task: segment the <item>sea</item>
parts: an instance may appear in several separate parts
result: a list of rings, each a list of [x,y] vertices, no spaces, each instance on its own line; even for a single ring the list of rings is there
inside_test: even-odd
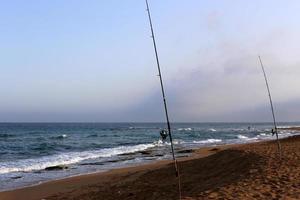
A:
[[[47,181],[96,172],[103,172],[112,169],[137,165],[161,160],[172,159],[169,137],[164,142],[160,137],[160,131],[166,128],[166,123],[0,123],[0,191],[10,190],[42,183]],[[188,151],[182,151],[201,147],[214,146],[226,144],[236,144],[254,142],[275,139],[271,133],[272,123],[171,123],[172,133],[176,157],[182,157],[189,156]],[[300,132],[280,129],[279,136],[281,138],[299,134]],[[284,128],[296,126],[300,126],[300,123],[279,123],[280,127]]]

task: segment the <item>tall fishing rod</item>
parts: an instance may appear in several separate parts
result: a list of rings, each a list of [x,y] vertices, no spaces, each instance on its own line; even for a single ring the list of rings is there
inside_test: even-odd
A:
[[[148,0],[146,0],[147,11],[148,15],[149,21],[152,37],[153,44],[155,53],[156,61],[159,74],[161,90],[162,94],[165,113],[167,124],[168,132],[170,140],[172,152],[173,160],[175,165],[176,175],[178,175],[178,169],[174,151],[172,136],[171,131],[171,127],[170,125],[168,112],[166,99],[165,94],[162,77],[160,66],[160,64],[158,54],[155,37],[153,28],[151,16],[149,7]]]
[[[173,142],[172,138],[171,129],[168,112],[167,105],[164,88],[163,83],[162,75],[161,72],[159,59],[158,54],[155,37],[153,28],[151,16],[149,7],[148,0],[145,0],[146,4],[149,22],[153,44],[156,60],[158,70],[159,74],[160,83],[162,95],[164,107],[166,119],[168,131],[169,136],[171,145],[172,154],[175,170],[176,176],[178,179],[178,185],[179,199],[181,200],[181,195],[182,197],[181,190],[181,182],[178,165],[177,166],[177,161],[175,157]]]
[[[263,64],[260,56],[258,56],[260,63],[263,73],[267,89],[270,103],[272,114],[273,120],[274,130],[274,132],[272,128],[272,133],[273,135],[276,134],[277,145],[279,154],[280,154],[280,158],[282,154],[281,147],[281,146],[278,135],[278,130],[275,116],[273,104],[271,95],[270,91],[267,77],[265,71],[264,66]]]

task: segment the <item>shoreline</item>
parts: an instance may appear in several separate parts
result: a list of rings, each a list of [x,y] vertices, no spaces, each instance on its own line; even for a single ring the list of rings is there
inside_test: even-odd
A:
[[[139,163],[126,167],[111,169],[107,171],[101,172],[94,172],[76,175],[59,179],[53,180],[48,181],[10,190],[0,191],[0,199],[8,199],[6,200],[14,199],[18,199],[25,195],[26,196],[30,196],[29,200],[42,199],[47,196],[50,196],[57,193],[66,192],[70,189],[61,187],[67,185],[69,187],[81,187],[95,183],[99,182],[99,178],[103,178],[106,179],[115,176],[121,176],[128,175],[147,170],[148,169],[155,170],[174,163],[169,159],[167,160],[157,160],[147,164]],[[193,150],[187,149],[189,151],[193,151],[189,156],[185,157],[181,157],[177,158],[178,162],[182,162],[196,159],[200,159],[214,154],[220,151],[234,147],[237,147],[245,144],[227,144],[223,145],[218,145],[198,148]]]
[[[59,178],[50,180],[43,181],[38,183],[34,183],[29,185],[13,188],[0,191],[0,194],[4,192],[11,192],[16,190],[20,190],[28,188],[34,187],[52,182],[61,181],[61,180],[70,179],[83,176],[88,176],[93,175],[104,174],[112,172],[114,172],[118,173],[118,171],[122,171],[127,169],[136,168],[144,168],[143,166],[148,167],[146,166],[158,165],[162,165],[172,163],[174,162],[169,157],[168,159],[156,160],[147,161],[143,162],[131,163],[124,166],[120,166],[113,168],[110,169],[91,172],[85,172],[80,174],[76,174],[69,176]],[[219,150],[225,149],[236,146],[242,145],[248,143],[241,143],[239,144],[214,144],[210,146],[205,146],[197,148],[189,148],[178,150],[176,159],[179,161],[183,161],[208,156],[216,152],[211,151],[211,152],[208,150],[217,148]],[[55,167],[65,167],[65,165],[58,165],[56,166],[52,166]],[[59,172],[65,170],[65,169],[61,168],[63,169],[58,169]],[[251,141],[247,142],[250,143],[254,143]],[[263,142],[261,141],[253,141],[256,142]],[[143,151],[147,151],[149,150],[145,150]]]
[[[90,191],[89,187],[98,186],[103,186],[105,191],[100,191],[107,196],[103,199],[113,199],[116,197],[110,193],[112,188],[117,187],[119,182],[125,182],[129,181],[130,183],[129,186],[134,186],[134,183],[130,182],[130,181],[135,180],[135,178],[142,179],[149,173],[154,173],[164,171],[166,167],[172,172],[170,175],[169,171],[167,174],[171,176],[171,180],[174,179],[174,172],[172,160],[161,160],[159,161],[154,161],[148,164],[138,164],[134,166],[114,169],[104,172],[95,172],[87,174],[82,174],[56,180],[47,181],[43,183],[33,185],[20,188],[0,192],[0,199],[6,200],[21,199],[26,196],[28,200],[41,199],[59,199],[63,197],[67,199],[66,194],[70,194],[75,195],[75,200],[78,196],[78,191],[84,191],[89,196]],[[254,147],[269,146],[275,151],[275,140],[269,140],[267,141],[252,142],[241,144],[233,144],[204,147],[194,150],[190,156],[186,157],[178,158],[179,166],[191,162],[191,163],[200,161],[207,164],[207,160],[211,160],[212,158],[221,154],[225,154],[226,158],[230,160],[232,158],[226,154],[231,151],[242,151],[254,153],[253,156],[260,161],[261,157],[261,152],[255,152]],[[283,141],[300,140],[300,136],[293,136],[291,137],[280,139]],[[254,172],[260,172],[261,169],[254,169]],[[298,127],[294,129],[289,128],[288,130],[299,130]],[[209,196],[211,192],[207,192],[205,196]],[[133,193],[135,193],[136,189],[132,189]],[[208,173],[212,173],[208,168]],[[129,192],[129,196],[131,196],[132,192]],[[138,197],[138,199],[143,199],[143,197]],[[171,198],[162,198],[166,200]],[[222,172],[222,168],[218,170]],[[110,198],[111,194],[114,198]],[[90,199],[85,197],[82,199]],[[110,184],[110,187],[105,186]],[[174,182],[172,187],[174,188]],[[174,191],[176,192],[176,186]],[[235,165],[231,167],[236,167]],[[193,169],[192,165],[191,169]]]
[[[14,160],[14,155],[3,154],[3,162],[1,162],[0,187],[2,192],[34,185],[44,182],[66,178],[90,173],[107,171],[111,169],[133,166],[150,163],[157,160],[162,160],[171,159],[171,155],[168,147],[169,143],[163,144],[156,138],[157,134],[150,134],[150,136],[143,136],[143,134],[139,134],[141,128],[146,132],[157,128],[158,124],[152,124],[151,126],[135,124],[120,125],[116,124],[110,129],[110,125],[91,127],[94,129],[104,130],[105,133],[97,135],[92,131],[83,131],[81,135],[75,131],[82,125],[71,125],[75,132],[74,136],[69,131],[70,126],[62,127],[59,134],[49,134],[38,136],[43,132],[35,132],[37,140],[32,145],[26,146],[30,150],[23,152],[16,153],[21,155]],[[201,148],[207,146],[231,144],[239,144],[263,141],[274,139],[268,132],[268,126],[255,124],[250,128],[244,125],[227,123],[223,125],[215,124],[198,125],[186,124],[180,124],[174,125],[174,130],[178,135],[176,143],[176,154],[178,158],[191,155],[188,153],[181,153],[181,150]],[[14,145],[14,140],[18,141],[19,135],[10,130],[7,134],[1,135],[5,140],[4,147]],[[112,130],[119,133],[112,136],[122,145],[111,145],[108,140],[108,145],[103,146],[101,140],[102,136],[106,140],[106,135]],[[126,141],[126,137],[120,142],[118,138],[124,132],[134,134],[134,138],[141,138],[138,143]],[[280,138],[293,135],[296,131],[286,131],[280,130]],[[49,141],[45,147],[39,145],[39,136]],[[25,133],[40,127],[35,125],[27,127]],[[83,138],[78,145],[74,139],[78,137]],[[56,126],[49,125],[50,130],[55,131]],[[41,150],[47,154],[39,156]],[[89,147],[97,143],[97,148]],[[85,147],[81,150],[76,149],[80,146]],[[30,154],[37,155],[31,158]],[[93,142],[97,137],[97,142]],[[288,124],[284,124],[289,128]],[[61,148],[63,150],[56,150]]]

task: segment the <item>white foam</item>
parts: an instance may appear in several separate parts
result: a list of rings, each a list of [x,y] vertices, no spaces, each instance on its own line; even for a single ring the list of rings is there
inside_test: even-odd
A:
[[[222,140],[220,139],[207,139],[207,140],[193,141],[193,143],[202,144],[215,143],[222,142]]]
[[[238,135],[238,137],[237,135],[238,139],[249,139],[249,137],[242,135]]]
[[[241,128],[236,128],[232,129],[232,131],[241,132],[241,131],[245,131],[245,129]]]
[[[295,128],[300,128],[300,126],[298,125],[293,125],[295,126],[292,125],[290,126],[279,126],[276,128],[282,129]]]
[[[208,130],[211,130],[209,131],[216,132],[217,130],[212,128]]]
[[[157,146],[163,146],[167,145],[169,146],[172,144],[170,142],[165,140],[166,141],[164,141],[160,139],[159,140],[153,143],[154,144]],[[186,143],[184,141],[180,140],[173,140],[173,144],[176,145],[174,144],[178,145],[176,144]]]
[[[68,137],[68,135],[64,134],[61,135],[53,137],[50,138],[54,139],[63,139]]]
[[[179,128],[176,130],[181,131],[192,131],[192,128]]]
[[[155,145],[159,147],[167,145],[170,145],[170,143],[166,141],[164,141],[161,139],[157,140],[159,141],[154,142]]]
[[[246,136],[242,135],[239,135],[237,136],[238,138],[241,142],[245,141],[249,142],[247,141],[251,141],[258,140],[259,135],[258,137],[254,137],[250,138]]]
[[[72,152],[55,155],[42,157],[35,159],[26,159],[14,161],[0,163],[0,174],[3,174],[13,172],[24,172],[38,170],[42,170],[50,166],[65,165],[74,164],[83,161],[83,160],[99,158],[104,157],[102,158],[114,156],[126,153],[132,153],[154,147],[158,145],[154,144],[138,144],[140,145],[128,146],[123,146],[92,151],[76,152]]]

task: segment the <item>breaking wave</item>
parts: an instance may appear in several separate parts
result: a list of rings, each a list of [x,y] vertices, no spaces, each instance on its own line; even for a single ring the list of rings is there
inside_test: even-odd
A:
[[[42,157],[35,159],[25,159],[12,162],[13,161],[0,163],[0,174],[15,172],[24,172],[42,170],[47,167],[61,165],[66,165],[78,163],[84,160],[90,159],[103,158],[115,156],[126,153],[133,153],[138,151],[142,151],[152,147],[156,147],[156,144],[138,144],[140,145],[128,146],[123,146],[98,150],[91,151],[77,152],[72,152],[61,154],[49,156]]]
[[[179,128],[176,130],[181,131],[192,131],[194,129],[190,128]]]
[[[238,139],[249,139],[249,137],[242,135],[238,135],[238,137],[237,135]]]
[[[207,140],[193,141],[193,143],[200,144],[216,143],[222,142],[222,140],[220,139],[207,139]]]
[[[68,135],[64,134],[61,135],[53,137],[50,138],[52,139],[63,139],[68,137]]]

